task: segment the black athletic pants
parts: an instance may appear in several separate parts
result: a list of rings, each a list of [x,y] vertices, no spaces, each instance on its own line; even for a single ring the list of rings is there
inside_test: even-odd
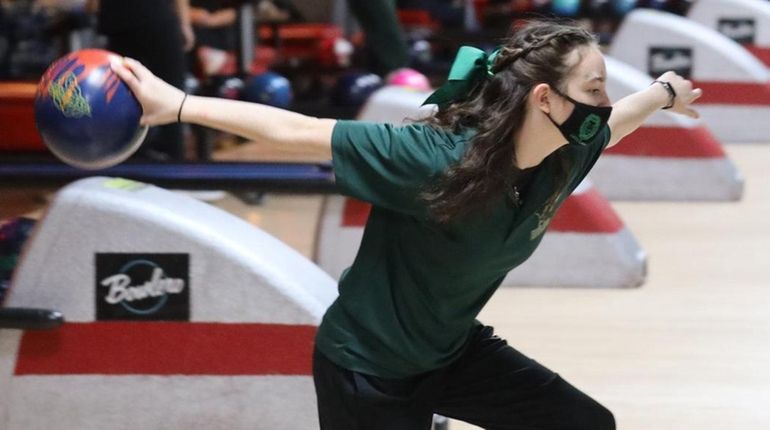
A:
[[[183,40],[178,19],[165,22],[155,22],[108,34],[108,49],[123,55],[136,59],[141,62],[156,75],[177,88],[183,88],[186,66],[186,61],[184,51]],[[185,151],[181,124],[172,123],[167,125],[152,128],[138,154],[140,158],[145,158],[173,161],[181,161],[185,159]]]
[[[409,61],[406,38],[398,19],[395,0],[347,0],[350,10],[360,24],[365,34],[368,65],[373,72],[383,76],[399,68],[406,67]]]
[[[451,365],[441,369],[405,379],[385,379],[350,371],[334,364],[316,349],[313,366],[321,430],[430,430],[433,413],[465,421],[488,430],[615,430],[614,417],[610,411],[543,366],[512,348],[502,339],[494,335],[492,327],[479,327],[464,354]]]

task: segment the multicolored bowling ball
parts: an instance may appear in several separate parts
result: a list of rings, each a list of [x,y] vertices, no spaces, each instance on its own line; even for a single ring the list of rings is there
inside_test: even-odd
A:
[[[332,90],[331,97],[333,103],[339,106],[350,107],[361,107],[371,95],[375,91],[383,86],[383,81],[377,74],[366,72],[349,71],[343,74],[338,78]]]
[[[401,68],[390,73],[386,78],[386,83],[390,85],[408,88],[418,91],[427,91],[431,89],[430,83],[427,77],[418,71],[410,68]]]
[[[242,100],[250,102],[265,104],[281,108],[289,108],[293,99],[293,93],[290,81],[285,77],[277,73],[271,71],[267,71],[249,77],[244,84],[241,93]]]
[[[128,87],[110,68],[110,60],[119,56],[108,51],[95,49],[87,49],[72,52],[56,61],[46,70],[38,85],[34,106],[36,125],[45,143],[54,155],[70,165],[85,169],[100,169],[113,166],[123,161],[135,152],[141,144],[147,132],[147,127],[140,126],[139,121],[142,114],[142,108]]]

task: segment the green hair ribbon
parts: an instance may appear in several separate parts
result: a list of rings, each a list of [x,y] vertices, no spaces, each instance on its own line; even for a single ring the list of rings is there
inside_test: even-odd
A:
[[[496,58],[500,49],[495,49],[489,56],[485,51],[471,46],[462,46],[458,51],[449,73],[448,79],[446,83],[430,95],[423,104],[436,104],[441,107],[453,102],[463,99],[473,88],[476,83],[493,75],[492,69]]]

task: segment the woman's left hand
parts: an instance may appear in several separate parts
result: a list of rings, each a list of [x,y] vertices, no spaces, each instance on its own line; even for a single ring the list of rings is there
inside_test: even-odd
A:
[[[691,104],[697,100],[702,94],[701,88],[693,88],[693,83],[672,71],[668,71],[659,77],[656,81],[667,82],[672,86],[676,94],[673,105],[670,109],[671,111],[694,118],[699,118],[698,112],[691,108]]]

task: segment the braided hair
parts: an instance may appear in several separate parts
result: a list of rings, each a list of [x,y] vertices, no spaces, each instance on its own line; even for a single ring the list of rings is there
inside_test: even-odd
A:
[[[473,128],[477,130],[462,161],[448,171],[423,192],[422,197],[427,204],[435,220],[443,224],[487,207],[503,194],[516,203],[514,186],[522,171],[516,167],[516,161],[514,136],[521,126],[525,117],[528,95],[535,86],[541,83],[560,86],[571,70],[565,63],[566,58],[575,48],[596,43],[595,37],[589,32],[577,26],[549,21],[537,21],[517,30],[502,46],[492,66],[493,75],[478,83],[465,99],[451,104],[423,121],[428,124],[458,133],[467,128]],[[564,187],[570,170],[565,159],[561,158],[561,170],[556,180],[558,190]],[[559,197],[557,192],[551,199]]]

